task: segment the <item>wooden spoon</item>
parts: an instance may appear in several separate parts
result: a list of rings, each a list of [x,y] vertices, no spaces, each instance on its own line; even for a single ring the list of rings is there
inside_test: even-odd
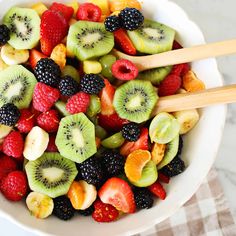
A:
[[[159,98],[159,99],[152,113],[152,117],[161,112],[172,112],[191,109],[197,108],[201,108],[212,105],[221,104],[233,103],[236,102],[236,84],[231,85],[208,89],[202,91],[190,93],[186,93],[169,96]]]
[[[139,71],[143,71],[149,69],[166,66],[189,62],[207,58],[220,56],[232,54],[236,53],[236,39],[226,41],[207,44],[192,47],[188,48],[179,49],[157,54],[145,56],[130,56],[119,51],[113,50],[114,55],[119,58],[127,59],[135,63],[139,70]]]

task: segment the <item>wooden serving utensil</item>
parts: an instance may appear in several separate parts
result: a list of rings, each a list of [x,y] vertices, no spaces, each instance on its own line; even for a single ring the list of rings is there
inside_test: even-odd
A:
[[[179,49],[152,55],[144,56],[130,56],[121,52],[117,50],[113,50],[113,53],[116,57],[130,60],[137,66],[139,71],[142,71],[154,68],[177,64],[190,62],[202,59],[227,55],[236,53],[236,39],[225,41],[196,46],[188,48]]]

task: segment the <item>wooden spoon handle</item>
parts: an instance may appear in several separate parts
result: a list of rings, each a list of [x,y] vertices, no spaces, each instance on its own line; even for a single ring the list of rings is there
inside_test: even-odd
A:
[[[233,103],[236,102],[236,84],[232,85],[209,89],[198,92],[190,93],[179,94],[170,96],[162,97],[159,99],[157,104],[153,111],[152,116],[154,116],[160,112],[171,112],[192,109],[197,108],[201,108],[212,105],[221,104]]]
[[[213,43],[196,46],[193,47],[180,49],[166,52],[153,55],[145,56],[130,56],[116,50],[113,50],[113,52],[117,57],[130,60],[137,65],[139,71],[147,70],[148,69],[172,65],[194,61],[207,58],[221,56],[236,53],[236,39],[231,40]]]

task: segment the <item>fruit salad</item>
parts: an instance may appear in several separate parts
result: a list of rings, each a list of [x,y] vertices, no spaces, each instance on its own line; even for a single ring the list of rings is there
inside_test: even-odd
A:
[[[78,213],[80,217],[91,215],[96,222],[111,222],[142,209],[148,209],[157,204],[168,196],[165,187],[173,177],[182,173],[186,167],[181,155],[183,144],[183,136],[193,128],[199,120],[199,114],[197,110],[178,111],[170,114],[162,112],[153,117],[152,112],[158,101],[159,97],[202,90],[205,86],[192,70],[188,63],[152,69],[140,72],[132,61],[116,58],[111,50],[116,49],[133,56],[155,54],[183,47],[175,40],[175,30],[168,26],[144,17],[141,4],[136,0],[89,0],[83,4],[75,1],[68,4],[57,2],[47,5],[40,2],[27,8],[14,6],[5,13],[0,24],[0,190],[4,197],[10,201],[24,201],[26,207],[34,217],[43,219],[52,215],[62,220],[69,220]]]

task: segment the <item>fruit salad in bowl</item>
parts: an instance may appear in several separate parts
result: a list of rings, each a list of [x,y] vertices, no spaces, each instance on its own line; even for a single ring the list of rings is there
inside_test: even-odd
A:
[[[136,56],[155,54],[177,49],[204,41],[200,31],[175,4],[165,0],[159,2],[130,0],[89,0],[79,2],[71,1],[20,2],[11,1],[1,9],[0,34],[0,187],[1,195],[0,202],[5,204],[10,210],[2,206],[1,211],[3,215],[21,225],[37,232],[48,234],[64,235],[71,226],[74,236],[79,228],[80,232],[96,235],[105,231],[109,234],[129,234],[137,232],[168,217],[190,198],[206,175],[213,162],[219,143],[225,116],[225,106],[217,106],[199,111],[195,109],[170,113],[162,112],[153,116],[153,111],[160,97],[203,90],[207,87],[222,84],[214,59],[191,64],[187,63],[148,70],[140,72],[132,60],[118,59],[113,53],[113,49],[119,50],[129,55]],[[213,141],[210,151],[206,143],[211,137]],[[169,14],[171,10],[176,12],[177,21]],[[179,20],[187,27],[179,27]],[[143,216],[147,221],[144,227],[142,220]],[[208,67],[213,69],[209,72],[205,72]],[[215,82],[208,76],[215,76]],[[20,210],[13,212],[16,207]]]

